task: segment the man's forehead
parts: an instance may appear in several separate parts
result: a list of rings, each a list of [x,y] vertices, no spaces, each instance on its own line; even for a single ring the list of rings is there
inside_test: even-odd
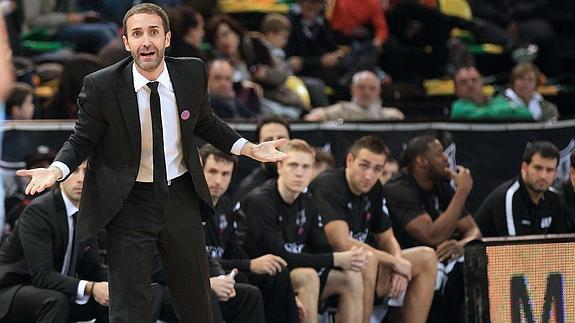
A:
[[[157,15],[144,13],[139,13],[131,16],[126,20],[126,25],[129,30],[135,29],[148,28],[148,29],[153,28],[162,28],[163,24],[161,17]]]
[[[216,159],[213,155],[209,155],[207,159],[206,158],[205,167],[207,168],[211,168],[226,169],[233,168],[234,164],[233,162],[225,159]]]
[[[386,156],[385,154],[378,154],[374,152],[373,152],[366,148],[361,148],[357,154],[357,155],[356,159],[361,162],[373,163],[382,165],[385,164]]]

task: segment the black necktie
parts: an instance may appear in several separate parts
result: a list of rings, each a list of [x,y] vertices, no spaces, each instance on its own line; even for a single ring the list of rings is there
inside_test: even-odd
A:
[[[169,197],[164,153],[163,134],[161,115],[160,100],[158,92],[158,82],[150,82],[146,84],[151,89],[150,100],[150,105],[152,125],[153,147],[153,183],[154,199],[157,201],[162,201],[168,199],[168,195]]]
[[[74,277],[76,272],[76,266],[78,255],[78,243],[76,235],[77,229],[77,216],[78,212],[76,212],[72,215],[73,221],[73,223],[72,232],[69,232],[70,235],[72,235],[72,247],[70,251],[69,259],[70,263],[68,270],[68,276],[70,276]]]

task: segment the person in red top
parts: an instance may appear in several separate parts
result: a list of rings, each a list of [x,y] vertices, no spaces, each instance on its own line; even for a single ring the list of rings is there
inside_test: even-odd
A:
[[[364,26],[370,25],[374,28],[373,44],[379,48],[388,40],[389,35],[389,31],[383,8],[380,0],[365,0],[361,1],[353,0],[333,0],[328,6],[327,14],[333,30],[340,33],[345,37],[358,38],[364,38],[369,32]]]

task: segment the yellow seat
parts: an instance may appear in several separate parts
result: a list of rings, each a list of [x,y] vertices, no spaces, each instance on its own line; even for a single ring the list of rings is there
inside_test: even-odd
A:
[[[467,0],[439,0],[439,10],[445,15],[454,16],[469,21],[473,19],[473,16],[471,8]],[[504,52],[502,46],[494,44],[477,44],[473,43],[468,46],[469,51],[474,54],[485,54],[500,55]],[[465,39],[473,39],[471,32],[457,28],[455,28],[450,32],[453,37]]]
[[[298,96],[303,103],[308,109],[311,108],[311,100],[310,95],[302,79],[293,75],[289,75],[284,84],[284,85]]]

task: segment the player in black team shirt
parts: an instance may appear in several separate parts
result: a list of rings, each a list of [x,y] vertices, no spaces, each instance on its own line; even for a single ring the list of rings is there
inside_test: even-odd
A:
[[[556,146],[549,142],[541,141],[528,144],[523,155],[520,176],[502,183],[493,190],[482,203],[476,214],[477,223],[485,237],[511,236],[557,233],[564,233],[566,229],[565,224],[568,217],[564,203],[561,198],[551,186],[556,177],[560,153]]]
[[[367,248],[373,255],[368,257],[368,263],[362,271],[364,292],[363,299],[364,310],[362,322],[367,323],[370,319],[374,296],[382,297],[386,295],[394,298],[405,297],[401,313],[403,322],[425,322],[430,308],[435,283],[437,260],[433,249],[426,247],[419,247],[401,250],[391,228],[391,224],[378,180],[382,173],[389,150],[382,140],[374,136],[366,136],[356,140],[346,157],[346,169],[328,170],[319,175],[310,186],[313,198],[325,224],[325,232],[330,243],[338,251],[349,250],[355,246]],[[370,246],[366,242],[371,233],[375,238],[375,247]]]
[[[288,271],[282,271],[287,265],[283,259],[270,253],[251,260],[239,245],[234,226],[232,202],[225,194],[229,186],[236,162],[235,158],[223,153],[211,145],[207,144],[200,149],[200,155],[206,180],[215,209],[215,216],[205,223],[206,249],[211,262],[220,267],[226,272],[230,272],[234,268],[240,269],[240,273],[236,280],[247,283],[249,277],[249,282],[259,287],[263,296],[266,321],[271,322],[279,322],[294,323],[299,321],[295,298]],[[234,291],[229,286],[229,279],[224,276],[211,277],[212,290],[216,282],[220,292],[226,288],[230,292]],[[229,310],[230,305],[222,305],[222,313],[226,321],[230,321],[229,314],[234,313]],[[242,284],[236,284],[236,293],[239,289],[250,289]],[[244,303],[244,308],[253,304]],[[255,319],[249,319],[248,322],[255,322]]]
[[[287,159],[277,164],[278,178],[269,180],[251,192],[242,199],[239,213],[243,213],[248,223],[240,226],[240,230],[247,230],[244,247],[250,255],[257,256],[267,253],[272,253],[280,256],[287,261],[293,286],[306,309],[302,319],[303,322],[317,322],[318,301],[333,295],[339,295],[338,317],[341,322],[357,322],[362,314],[362,280],[360,272],[367,262],[366,253],[361,247],[342,252],[332,252],[324,234],[321,219],[307,191],[307,187],[312,177],[315,151],[304,140],[294,139],[281,147],[281,151],[287,154]]]
[[[457,172],[452,173],[441,142],[432,136],[424,135],[411,139],[402,155],[402,168],[398,175],[385,184],[383,189],[395,234],[402,248],[407,248],[424,245],[434,248],[440,262],[436,288],[443,292],[437,294],[440,298],[435,302],[429,317],[443,322],[463,322],[464,291],[462,263],[463,248],[467,242],[482,237],[479,229],[472,216],[463,206],[472,188],[473,182],[469,169],[457,165]],[[454,190],[449,183],[452,178],[455,184]],[[438,305],[445,303],[443,307]]]

